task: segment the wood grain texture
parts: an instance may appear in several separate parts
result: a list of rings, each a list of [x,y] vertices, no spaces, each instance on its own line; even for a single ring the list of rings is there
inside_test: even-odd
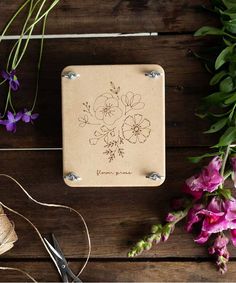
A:
[[[66,186],[62,180],[61,165],[61,151],[48,152],[50,151],[1,152],[1,171],[12,175],[21,182],[32,196],[39,200],[44,202],[65,203],[79,210],[85,217],[91,232],[92,246],[92,258],[126,258],[127,252],[134,242],[138,240],[149,231],[152,224],[162,221],[169,207],[169,203],[172,198],[179,195],[184,179],[191,176],[196,170],[186,162],[186,156],[200,153],[199,150],[172,149],[167,151],[167,180],[160,188],[85,188],[73,189]],[[5,204],[29,217],[38,227],[45,236],[54,232],[58,238],[67,257],[72,258],[82,258],[86,253],[85,236],[80,220],[75,216],[66,211],[39,207],[31,203],[16,186],[10,181],[0,177],[1,201]],[[162,244],[143,254],[142,258],[176,258],[180,259],[184,257],[193,258],[207,256],[207,247],[197,245],[193,241],[193,236],[184,232],[183,225],[179,225],[168,242]],[[17,217],[9,214],[15,223],[19,239],[14,249],[4,255],[5,258],[30,258],[34,259],[47,257],[42,245],[30,226]],[[236,251],[231,248],[232,256],[236,256]]]
[[[124,262],[104,261],[102,260],[98,262],[90,262],[81,276],[81,280],[84,282],[235,282],[236,270],[236,262],[230,262],[228,266],[229,272],[225,275],[220,275],[213,262],[194,262],[190,261],[176,262],[168,261],[162,262]],[[16,263],[4,261],[0,265],[4,266],[19,267],[28,272],[38,280],[38,282],[58,282],[60,279],[52,263],[50,262],[28,262],[20,261]],[[25,282],[26,278],[19,273],[6,271],[0,271],[0,282]],[[81,262],[70,262],[70,267],[76,272],[79,268]]]
[[[105,64],[122,64],[159,63],[166,71],[166,111],[167,145],[172,147],[187,146],[200,146],[213,144],[216,136],[203,135],[202,131],[207,129],[207,122],[201,120],[194,115],[202,96],[209,93],[208,81],[209,76],[199,61],[192,55],[192,51],[199,52],[206,45],[206,41],[199,39],[195,39],[190,35],[181,35],[179,36],[161,36],[153,38],[132,38],[94,39],[52,40],[46,41],[38,105],[36,111],[40,112],[40,117],[35,126],[20,124],[16,134],[6,133],[2,126],[0,132],[1,136],[0,143],[0,148],[33,147],[61,147],[61,112],[60,75],[63,68],[68,65]],[[36,40],[31,43],[29,51],[25,58],[19,71],[19,78],[21,82],[21,90],[13,96],[17,109],[31,106],[34,94],[35,70],[39,42]],[[0,62],[3,62],[11,43],[7,41],[0,46]]]
[[[159,0],[127,0],[129,1],[117,0],[113,1],[109,0],[103,0],[98,2],[93,0],[81,1],[83,0],[62,0],[51,14],[48,20],[47,33],[58,34],[93,33],[112,33],[116,32],[121,33],[144,32],[190,32],[194,31],[203,25],[215,24],[216,20],[200,6],[204,5],[209,5],[209,1],[205,0],[169,0],[165,1]],[[0,10],[3,11],[0,21],[0,30],[2,30],[5,24],[19,5],[24,0],[19,1],[9,0],[2,0],[0,6]],[[10,32],[14,34],[20,34],[19,29],[19,25],[22,21],[21,17],[18,18]]]

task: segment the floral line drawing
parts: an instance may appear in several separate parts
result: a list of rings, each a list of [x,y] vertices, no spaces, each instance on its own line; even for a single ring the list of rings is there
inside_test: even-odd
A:
[[[102,153],[108,156],[108,158],[109,162],[110,162],[115,159],[117,154],[121,157],[123,158],[124,156],[124,148],[122,147],[124,143],[124,139],[121,137],[119,133],[118,134],[118,138],[115,140],[109,141],[105,141],[106,143],[104,147],[107,149]]]
[[[95,117],[99,120],[103,121],[106,125],[112,125],[118,120],[122,117],[122,111],[119,106],[119,101],[118,99],[113,97],[114,96],[110,93],[105,93],[101,95],[95,100],[94,107]]]
[[[89,119],[88,115],[84,115],[84,116],[78,118],[80,128],[81,127],[85,127],[87,125],[101,125],[98,123],[93,123],[89,121]]]
[[[91,111],[91,107],[89,103],[88,102],[84,102],[82,105],[84,106],[83,112],[88,113],[90,116],[94,116],[93,115]]]
[[[89,143],[92,145],[96,145],[97,144],[99,140],[103,139],[105,143],[108,143],[109,139],[109,137],[114,137],[115,135],[115,128],[111,129],[110,129],[103,125],[104,126],[100,127],[100,131],[96,130],[94,133],[94,137],[89,139]]]
[[[110,163],[119,157],[124,159],[125,153],[125,144],[142,144],[146,142],[151,133],[151,122],[139,112],[145,107],[145,103],[142,100],[142,95],[134,93],[130,91],[122,95],[120,86],[116,87],[114,83],[110,81],[110,90],[96,97],[95,101],[91,104],[87,101],[82,104],[84,114],[78,118],[80,128],[88,125],[93,126],[100,126],[93,132],[93,136],[89,140],[89,144],[92,146],[96,146],[99,142],[103,143],[104,149],[103,153],[107,158]]]
[[[126,118],[122,127],[122,130],[124,138],[129,142],[133,144],[136,144],[137,142],[142,143],[146,142],[146,141],[149,136],[151,132],[150,125],[151,125],[150,121],[139,114],[135,114],[134,116],[129,116]]]
[[[128,93],[122,96],[121,99],[121,100],[125,107],[125,115],[132,110],[140,110],[144,108],[145,106],[146,105],[142,102],[141,101],[141,95],[132,93],[133,92],[128,92]]]

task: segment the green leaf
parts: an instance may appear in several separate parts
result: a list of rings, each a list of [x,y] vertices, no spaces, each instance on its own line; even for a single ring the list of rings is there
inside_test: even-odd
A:
[[[230,189],[228,189],[224,188],[224,189],[219,190],[219,193],[227,200],[231,200],[232,198],[232,194]]]
[[[210,81],[210,85],[215,85],[219,83],[227,74],[227,72],[223,70],[221,71],[213,76],[213,77]]]
[[[226,78],[222,81],[221,80],[220,87],[220,91],[226,93],[232,92],[232,91],[234,88],[234,83],[233,79],[229,76]]]
[[[234,62],[230,62],[229,67],[229,72],[232,77],[236,77],[236,63]]]
[[[228,73],[224,70],[220,71],[220,72],[215,74],[212,78],[210,82],[211,87],[212,86],[218,84],[227,74]]]
[[[215,105],[219,104],[224,101],[230,97],[231,97],[231,95],[227,93],[219,92],[215,92],[217,93],[214,93],[210,95],[203,98],[203,103],[209,105]]]
[[[202,27],[195,32],[194,36],[198,36],[213,35],[223,35],[226,33],[222,30],[214,27],[205,26],[203,27]]]
[[[192,157],[188,157],[188,160],[193,163],[197,163],[201,161],[203,159],[209,157],[211,157],[219,155],[219,152],[216,152],[212,153],[208,153],[200,156]]]
[[[229,55],[232,54],[234,47],[234,45],[227,47],[220,53],[215,62],[215,67],[216,71],[218,69],[226,63]]]
[[[213,117],[220,118],[226,116],[228,116],[231,112],[231,108],[229,111],[222,113],[213,113],[209,112],[208,115]]]
[[[236,127],[229,127],[225,132],[221,138],[220,139],[218,144],[214,146],[213,147],[213,148],[220,147],[228,146],[229,145],[236,140]]]
[[[236,33],[236,19],[232,19],[234,20],[225,21],[223,22],[226,29],[228,31],[234,34]]]
[[[231,104],[232,103],[236,102],[236,93],[233,93],[231,97],[227,99],[226,99],[224,103],[227,105]]]
[[[204,132],[206,134],[216,133],[217,132],[224,128],[228,121],[228,118],[224,118],[222,119],[221,119],[212,125],[209,130]]]
[[[228,8],[227,9],[233,8],[236,7],[236,3],[235,0],[223,0],[224,5]]]
[[[229,16],[231,19],[235,19],[236,17],[236,7],[235,7],[228,9],[224,11],[221,11],[221,14]]]

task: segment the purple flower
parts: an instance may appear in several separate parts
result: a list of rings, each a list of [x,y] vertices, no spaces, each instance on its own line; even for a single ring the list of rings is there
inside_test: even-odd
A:
[[[232,229],[231,232],[231,240],[234,246],[236,247],[236,229]]]
[[[37,113],[32,114],[30,110],[29,112],[27,109],[24,109],[24,112],[22,116],[22,120],[26,123],[27,123],[31,122],[33,125],[33,121],[37,119],[39,116],[39,114]]]
[[[8,111],[7,116],[8,119],[3,121],[4,126],[5,125],[8,132],[12,132],[15,133],[16,131],[16,123],[21,120],[22,116],[22,113],[20,112],[18,112],[15,116],[12,112]]]
[[[225,257],[229,258],[229,254],[227,253],[226,252],[226,247],[229,242],[229,239],[223,234],[221,234],[215,239],[214,244],[213,246],[209,248],[209,253],[211,254],[215,254],[215,253],[221,256],[224,255],[225,255]]]
[[[13,70],[9,73],[3,70],[2,70],[1,74],[4,79],[5,80],[9,81],[9,85],[10,87],[13,91],[17,91],[19,88],[20,84],[15,74],[17,73],[15,72],[17,71]]]
[[[209,204],[206,209],[202,209],[196,213],[198,216],[202,216],[203,218],[202,226],[200,235],[195,239],[195,242],[202,244],[206,242],[212,233],[217,233],[227,229],[228,225],[226,218],[225,205],[223,200],[217,197],[214,197]]]
[[[171,212],[167,214],[166,218],[166,222],[174,222],[178,219],[177,215],[174,215],[176,214]]]
[[[215,191],[218,187],[223,181],[223,177],[221,176],[219,171],[222,165],[222,160],[217,155],[201,172],[200,174],[193,176],[186,180],[185,184],[184,191],[185,192],[192,195],[195,199],[200,199],[204,191],[211,192]]]
[[[216,254],[217,256],[217,265],[221,273],[224,274],[227,270],[227,263],[229,259],[229,253],[227,247],[227,245],[229,242],[228,238],[223,234],[220,234],[215,240],[213,246],[209,248],[209,253],[212,254]]]
[[[187,232],[191,232],[194,224],[199,222],[199,221],[203,219],[203,217],[201,217],[203,216],[196,214],[200,211],[205,207],[201,204],[195,204],[189,211],[187,217],[187,221],[185,227],[187,231]]]
[[[202,244],[206,242],[212,233],[213,234],[218,233],[230,229],[231,231],[231,236],[232,242],[236,247],[236,201],[233,197],[231,200],[224,200],[218,197],[213,197],[207,208],[203,208],[198,211],[189,212],[188,219],[189,217],[189,227],[188,231],[192,230],[191,229],[193,224],[202,221],[201,233],[195,240],[196,243]]]

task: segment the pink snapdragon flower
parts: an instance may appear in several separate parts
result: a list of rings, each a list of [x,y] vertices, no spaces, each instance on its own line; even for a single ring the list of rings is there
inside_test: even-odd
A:
[[[203,217],[197,213],[200,211],[204,208],[203,204],[195,204],[189,211],[187,217],[187,221],[185,227],[187,231],[187,232],[191,232],[193,228],[193,225],[203,219]]]
[[[214,197],[209,204],[206,209],[202,209],[196,213],[198,216],[202,216],[203,218],[202,226],[200,235],[195,239],[195,242],[202,244],[206,242],[212,233],[217,233],[227,229],[228,225],[226,218],[225,204],[223,200],[217,197]]]
[[[227,247],[227,245],[229,242],[228,238],[223,234],[220,234],[215,240],[213,246],[209,248],[209,254],[216,254],[217,258],[217,262],[216,263],[218,267],[220,272],[223,274],[227,271],[227,263],[229,259],[229,253]]]
[[[224,180],[219,171],[222,165],[222,161],[220,157],[216,155],[208,165],[208,166],[204,167],[202,171],[198,174],[193,176],[186,180],[185,185],[183,189],[185,193],[190,194],[196,199],[200,199],[201,198],[204,191],[211,192],[209,193],[214,192],[223,181]]]
[[[213,197],[211,201],[206,208],[202,208],[200,204],[196,204],[193,208],[188,211],[187,221],[186,228],[189,233],[192,229],[192,226],[197,223],[201,224],[201,231],[199,235],[195,238],[195,242],[202,244],[206,242],[212,234],[218,233],[228,229],[231,230],[231,238],[232,242],[236,247],[236,201],[233,197],[231,200],[224,200],[218,197]]]

